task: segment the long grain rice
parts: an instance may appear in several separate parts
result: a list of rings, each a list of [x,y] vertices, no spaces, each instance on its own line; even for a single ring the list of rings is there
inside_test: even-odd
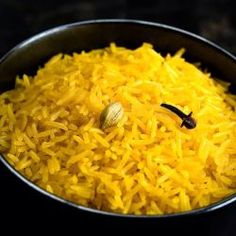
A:
[[[163,57],[153,49],[151,45],[146,43],[134,50],[118,47],[113,43],[107,48],[69,55],[59,54],[50,59],[34,76],[24,75],[16,78],[16,89],[0,94],[0,151],[15,168],[32,181],[49,192],[82,205],[126,214],[162,214],[186,211],[208,205],[236,192],[236,96],[228,93],[228,83],[211,79],[211,74],[203,72],[194,65],[186,62],[182,56],[184,50],[177,51],[176,55]],[[118,125],[104,130],[100,130],[99,117],[101,112],[109,103],[119,101],[123,107],[126,114]],[[192,111],[198,126],[192,130],[180,127],[181,122],[179,118],[159,105],[164,102],[171,104],[188,113]]]

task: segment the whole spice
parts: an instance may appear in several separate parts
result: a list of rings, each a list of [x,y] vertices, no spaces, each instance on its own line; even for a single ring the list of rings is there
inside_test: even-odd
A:
[[[187,115],[177,108],[169,104],[162,103],[161,106],[166,108],[173,112],[182,119],[182,122],[181,127],[185,126],[186,128],[191,129],[195,128],[196,126],[196,122],[194,118],[192,116],[191,118],[192,112],[191,112]]]
[[[102,112],[100,116],[100,125],[102,129],[105,129],[109,127],[117,125],[118,123],[122,118],[124,114],[124,111],[122,105],[118,102],[114,102],[105,107],[105,108]]]

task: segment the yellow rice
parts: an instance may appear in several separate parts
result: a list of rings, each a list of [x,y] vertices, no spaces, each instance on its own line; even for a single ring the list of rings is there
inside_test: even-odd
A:
[[[162,56],[153,49],[151,45],[146,43],[134,50],[118,47],[113,42],[108,48],[67,55],[59,54],[50,59],[34,76],[24,75],[16,78],[16,89],[0,94],[0,151],[14,167],[29,179],[47,191],[76,203],[94,208],[127,214],[162,214],[186,211],[208,205],[236,192],[236,102],[235,95],[231,95],[227,92],[229,83],[213,80],[210,74],[202,71],[194,65],[186,62],[182,56],[184,49],[173,55]],[[99,117],[102,110],[109,104],[118,101],[124,107],[124,117],[117,126],[102,131],[99,127]],[[171,104],[188,113],[192,111],[197,123],[196,128],[191,130],[180,127],[181,121],[177,116],[159,105],[164,102]]]

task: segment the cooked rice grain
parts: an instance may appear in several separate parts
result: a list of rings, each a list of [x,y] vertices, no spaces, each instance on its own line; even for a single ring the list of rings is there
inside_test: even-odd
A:
[[[16,77],[16,89],[0,94],[0,150],[11,164],[25,176],[47,191],[79,204],[104,210],[128,214],[161,214],[185,211],[205,206],[236,192],[236,96],[228,93],[228,83],[211,79],[210,73],[204,73],[194,65],[186,62],[182,56],[184,49],[173,55],[162,56],[153,49],[151,45],[146,43],[134,50],[118,47],[113,43],[107,48],[68,55],[58,54],[48,61],[43,68],[39,69],[34,77],[23,75],[22,79]],[[114,101],[120,101],[126,113],[120,123],[103,131],[99,129],[99,116],[104,107]],[[186,113],[192,112],[197,121],[197,127],[191,131],[180,127],[180,118],[159,106],[163,102],[175,105]]]

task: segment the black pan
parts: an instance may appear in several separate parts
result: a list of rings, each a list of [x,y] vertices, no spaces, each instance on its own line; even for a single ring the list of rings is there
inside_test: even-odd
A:
[[[203,68],[207,68],[211,71],[213,76],[220,78],[231,83],[230,89],[232,92],[236,91],[236,58],[231,54],[225,50],[211,42],[201,37],[186,31],[169,26],[161,24],[132,20],[95,20],[66,25],[51,29],[35,36],[19,44],[3,57],[0,62],[0,93],[14,87],[15,75],[21,75],[24,73],[34,75],[38,68],[52,56],[60,52],[67,53],[71,53],[75,51],[88,50],[108,46],[110,42],[116,42],[117,45],[131,48],[135,48],[139,46],[144,42],[148,42],[153,44],[155,49],[164,54],[168,52],[172,53],[184,47],[186,51],[185,57],[192,62],[201,62]],[[6,168],[4,169],[6,177],[5,182],[5,186],[9,191],[9,178],[15,185],[10,188],[19,188],[19,194],[22,198],[26,195],[31,200],[24,203],[34,207],[38,204],[45,204],[44,207],[50,205],[56,212],[60,209],[77,214],[83,214],[89,217],[102,218],[115,218],[124,221],[150,221],[154,222],[173,221],[179,220],[184,218],[188,220],[194,216],[202,219],[203,215],[208,215],[212,212],[217,215],[220,210],[226,209],[235,210],[236,194],[230,196],[223,200],[206,207],[186,212],[174,214],[149,216],[145,216],[123,215],[115,213],[107,212],[80,206],[49,193],[35,185],[24,177],[13,168],[11,166],[4,157],[0,155],[1,161]]]

